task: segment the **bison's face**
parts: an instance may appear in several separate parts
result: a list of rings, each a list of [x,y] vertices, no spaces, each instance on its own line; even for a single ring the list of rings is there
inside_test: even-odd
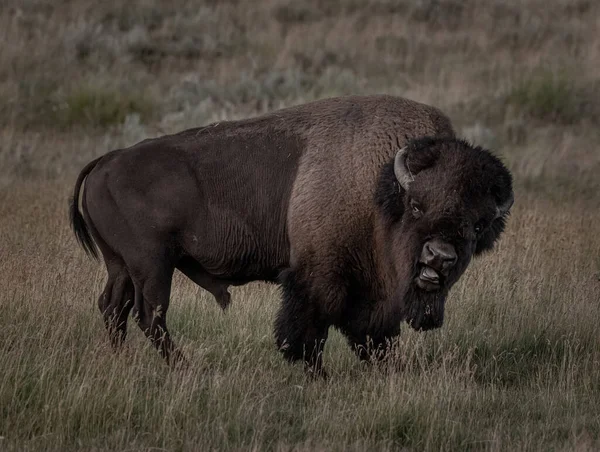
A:
[[[443,324],[444,304],[447,293],[465,271],[473,256],[490,249],[503,231],[507,214],[513,202],[512,179],[508,171],[496,157],[481,148],[476,148],[461,140],[427,138],[412,142],[409,146],[399,151],[394,162],[394,173],[397,183],[398,211],[403,212],[395,223],[391,224],[393,260],[405,280],[401,285],[404,289],[403,302],[406,306],[406,319],[415,329],[424,330],[439,327]]]

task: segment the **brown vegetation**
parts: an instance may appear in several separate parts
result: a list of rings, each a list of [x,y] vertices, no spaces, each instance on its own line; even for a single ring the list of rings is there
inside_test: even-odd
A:
[[[600,162],[599,6],[591,0],[459,1],[336,0],[322,3],[278,0],[206,2],[145,0],[134,6],[84,0],[61,2],[8,0],[0,5],[0,256],[0,450],[197,449],[358,450],[591,450],[600,447]],[[376,92],[398,94],[443,108],[462,134],[500,154],[515,176],[515,206],[498,251],[472,265],[448,299],[445,327],[423,335],[404,328],[395,370],[362,368],[338,334],[333,334],[326,350],[331,381],[307,384],[301,368],[283,364],[273,344],[272,325],[279,298],[276,288],[254,285],[234,289],[231,309],[224,315],[212,298],[177,275],[170,312],[172,328],[193,365],[187,373],[170,372],[136,329],[131,329],[132,346],[119,356],[111,353],[96,302],[106,271],[85,257],[68,228],[66,206],[76,174],[89,159],[141,139],[227,118],[238,118],[322,97]]]

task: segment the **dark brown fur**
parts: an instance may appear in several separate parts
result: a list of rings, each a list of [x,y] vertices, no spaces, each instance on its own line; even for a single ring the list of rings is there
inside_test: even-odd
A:
[[[125,336],[127,316],[133,308],[139,324],[168,361],[173,352],[181,359],[169,336],[165,321],[173,272],[175,267],[213,294],[224,309],[230,301],[226,286],[258,280],[282,283],[283,301],[275,325],[277,344],[290,361],[304,358],[309,368],[321,372],[320,353],[330,325],[340,327],[362,358],[368,338],[378,345],[397,334],[401,320],[417,320],[421,329],[438,326],[440,316],[430,325],[423,309],[436,305],[438,315],[448,290],[466,267],[473,252],[489,248],[502,230],[501,226],[488,228],[489,237],[461,250],[461,263],[442,291],[434,295],[418,293],[411,283],[422,238],[434,234],[466,233],[474,218],[491,209],[512,190],[509,173],[486,152],[456,139],[450,121],[437,109],[401,98],[386,96],[354,96],[322,100],[278,111],[253,119],[218,123],[143,142],[126,149],[114,151],[88,165],[77,180],[71,212],[75,234],[88,252],[94,253],[93,237],[104,257],[109,277],[99,303],[114,345],[118,346]],[[411,141],[408,163],[415,171],[414,195],[427,198],[430,213],[426,222],[404,221],[409,195],[397,186],[391,164],[397,151],[411,139],[426,136],[438,137],[434,140]],[[83,218],[75,205],[84,179]]]

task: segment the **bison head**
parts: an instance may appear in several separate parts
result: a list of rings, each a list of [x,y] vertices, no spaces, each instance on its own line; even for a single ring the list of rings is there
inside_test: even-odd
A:
[[[379,193],[380,206],[387,221],[387,236],[391,243],[387,249],[395,272],[395,282],[398,286],[393,302],[410,325],[418,331],[441,327],[443,320],[445,299],[449,290],[465,271],[472,257],[492,248],[504,229],[506,218],[513,203],[512,176],[500,160],[484,149],[472,146],[463,140],[444,138],[423,138],[412,141],[397,152],[393,164],[389,164],[382,177]]]

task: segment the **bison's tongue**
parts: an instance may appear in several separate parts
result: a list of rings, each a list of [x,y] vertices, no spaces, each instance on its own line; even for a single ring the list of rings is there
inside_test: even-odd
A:
[[[434,283],[439,283],[439,275],[433,268],[426,266],[424,266],[422,270],[420,275],[421,279]]]

